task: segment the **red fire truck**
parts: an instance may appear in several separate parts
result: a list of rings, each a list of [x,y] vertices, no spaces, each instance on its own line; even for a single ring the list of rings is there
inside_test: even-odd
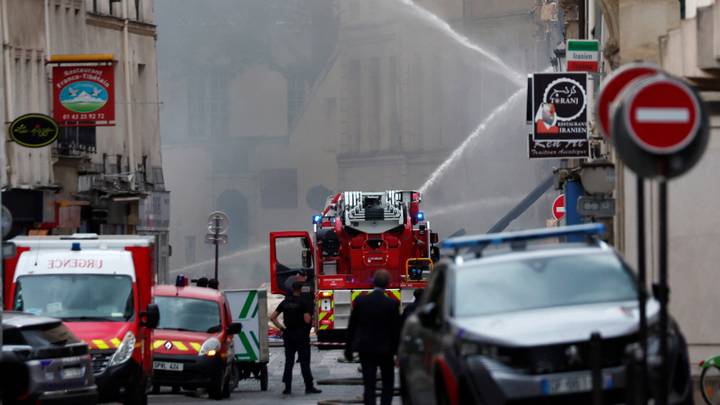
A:
[[[12,240],[16,247],[16,256],[6,260],[3,284],[4,308],[62,319],[75,335],[89,345],[95,379],[102,401],[122,400],[127,404],[142,404],[147,402],[147,392],[152,372],[152,329],[157,326],[159,315],[158,307],[152,303],[151,293],[154,282],[154,236],[100,236],[93,234],[77,234],[72,236],[41,236],[17,237]]]
[[[383,192],[346,191],[329,197],[323,212],[313,217],[314,238],[306,231],[287,231],[270,233],[270,257],[271,291],[276,294],[288,294],[295,275],[305,272],[307,290],[314,296],[316,309],[315,324],[319,343],[343,342],[353,301],[360,295],[365,294],[372,289],[372,274],[379,269],[387,269],[391,274],[391,282],[387,292],[390,297],[405,303],[412,301],[414,289],[424,288],[438,254],[436,233],[431,232],[430,225],[420,208],[421,196],[419,192],[390,190]]]

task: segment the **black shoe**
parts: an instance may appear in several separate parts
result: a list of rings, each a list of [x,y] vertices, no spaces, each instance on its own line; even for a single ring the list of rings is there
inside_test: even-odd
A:
[[[291,388],[290,386],[286,384],[284,391],[283,390],[282,394],[287,395],[291,395]]]
[[[312,387],[306,388],[305,393],[308,394],[318,394],[322,392],[320,389],[310,386]]]

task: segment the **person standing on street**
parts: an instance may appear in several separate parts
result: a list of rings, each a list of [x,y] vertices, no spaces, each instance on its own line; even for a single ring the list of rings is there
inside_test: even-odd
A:
[[[310,355],[309,326],[311,321],[312,305],[308,305],[306,300],[301,299],[302,282],[295,282],[292,286],[293,294],[288,296],[280,303],[275,311],[271,314],[270,319],[275,326],[282,331],[285,351],[285,364],[283,378],[285,386],[283,394],[288,395],[292,392],[292,371],[295,360],[295,353],[298,353],[301,370],[305,385],[306,394],[320,393],[322,391],[313,386],[313,377],[310,368]],[[284,326],[279,322],[277,317],[283,313]]]
[[[416,310],[424,290],[423,288],[418,288],[413,291],[414,301],[406,306],[403,310],[402,315],[402,320],[403,324],[412,313]]]
[[[364,388],[364,405],[376,405],[376,391],[377,369],[380,368],[382,384],[381,405],[391,405],[394,387],[394,356],[397,352],[401,323],[401,318],[399,308],[399,302],[385,295],[385,289],[389,285],[390,275],[386,270],[379,270],[374,273],[373,282],[375,288],[371,293],[357,298],[350,316],[345,354],[346,359],[351,360],[354,351],[359,352]]]

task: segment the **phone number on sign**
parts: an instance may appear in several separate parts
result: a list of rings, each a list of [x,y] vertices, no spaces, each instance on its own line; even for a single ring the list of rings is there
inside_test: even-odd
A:
[[[83,120],[105,120],[105,113],[81,113],[79,114],[62,114],[62,121]]]

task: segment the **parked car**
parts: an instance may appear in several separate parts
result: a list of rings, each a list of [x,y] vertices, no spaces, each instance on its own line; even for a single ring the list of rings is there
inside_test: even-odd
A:
[[[87,345],[74,336],[70,330],[58,319],[17,312],[2,312],[3,345],[2,350],[3,370],[12,371],[20,387],[7,386],[3,388],[3,403],[46,403],[55,402],[85,404],[96,404],[98,393],[93,377],[93,368]],[[7,374],[2,378],[7,380]]]
[[[564,228],[451,239],[444,244],[453,251],[436,269],[416,312],[405,324],[399,350],[400,373],[405,403],[416,404],[591,404],[592,370],[590,335],[596,332],[601,336],[601,370],[605,403],[625,403],[626,395],[624,362],[628,345],[638,343],[638,287],[633,274],[616,251],[595,237],[602,227],[582,225]],[[687,348],[683,335],[675,322],[671,322],[670,337],[671,390],[670,404],[692,404],[692,393]],[[646,307],[650,325],[649,348],[650,364],[657,364],[659,348],[657,330],[659,302],[649,298]],[[533,244],[536,239],[568,235],[580,238],[580,242]],[[652,368],[651,373],[657,388],[657,368]]]
[[[185,286],[183,277],[177,285],[156,285],[153,290],[154,302],[158,305],[160,312],[160,322],[154,333],[153,349],[154,359],[153,367],[154,371],[153,378],[154,390],[157,392],[161,386],[171,386],[176,390],[181,387],[185,389],[205,388],[211,399],[221,399],[229,397],[235,378],[233,371],[234,348],[232,335],[239,333],[242,327],[241,323],[233,323],[228,303],[223,293],[213,288]]]

